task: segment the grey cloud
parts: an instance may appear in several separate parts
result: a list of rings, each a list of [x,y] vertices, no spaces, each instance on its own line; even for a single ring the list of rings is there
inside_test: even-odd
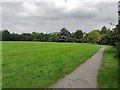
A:
[[[76,30],[77,29],[82,29],[87,32],[93,29],[97,29],[98,28],[102,25],[109,25],[107,24],[111,22],[113,23],[117,23],[117,2],[113,2],[111,3],[107,2],[103,2],[93,5],[90,3],[85,7],[83,6],[82,8],[78,8],[72,11],[68,12],[64,12],[64,7],[59,8],[55,6],[55,3],[53,2],[48,3],[44,2],[34,3],[37,5],[38,9],[38,13],[40,13],[41,8],[44,12],[44,15],[40,16],[35,14],[28,17],[23,16],[19,16],[18,13],[22,11],[23,11],[22,4],[23,3],[16,2],[18,3],[13,2],[9,3],[10,2],[6,2],[2,4],[3,10],[3,18],[2,16],[3,23],[3,27],[6,28],[10,29],[11,32],[21,33],[24,32],[30,32],[34,31],[51,32],[59,31],[62,27],[66,27],[67,28],[72,32]],[[93,9],[88,9],[91,8]],[[96,27],[97,26],[99,27]]]

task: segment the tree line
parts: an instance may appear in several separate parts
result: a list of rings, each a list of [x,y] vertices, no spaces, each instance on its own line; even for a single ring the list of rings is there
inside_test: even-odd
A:
[[[66,28],[62,28],[59,32],[47,33],[44,34],[44,33],[35,32],[29,33],[15,34],[17,33],[11,33],[7,30],[5,29],[0,31],[0,33],[2,36],[1,41],[33,41],[48,42],[69,42],[84,43],[96,43],[104,45],[113,45],[117,44],[118,38],[117,33],[116,35],[117,31],[117,28],[115,28],[111,30],[109,29],[105,26],[104,26],[100,29],[102,30],[94,30],[88,33],[84,32],[81,30],[76,30],[76,31],[72,33],[67,30]]]

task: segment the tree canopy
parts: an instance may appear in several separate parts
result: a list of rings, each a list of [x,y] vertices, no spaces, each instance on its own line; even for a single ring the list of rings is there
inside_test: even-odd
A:
[[[100,29],[102,30],[92,30],[92,31],[88,33],[84,32],[81,30],[75,30],[77,31],[70,33],[72,32],[69,32],[66,28],[62,28],[59,32],[47,33],[46,34],[38,32],[26,33],[18,34],[14,33],[10,33],[9,31],[5,29],[6,30],[1,30],[0,32],[2,35],[2,39],[0,40],[5,41],[34,41],[49,42],[68,42],[87,43],[87,42],[91,43],[95,43],[107,45],[113,45],[117,43],[118,43],[118,41],[120,38],[117,33],[118,33],[118,27],[115,28],[111,30],[104,26]]]
[[[97,31],[93,31],[89,33],[87,38],[88,40],[88,42],[97,43],[101,40],[101,36],[100,33],[97,32]]]
[[[73,38],[74,38],[76,42],[81,42],[83,37],[83,33],[82,30],[78,30],[73,34]]]

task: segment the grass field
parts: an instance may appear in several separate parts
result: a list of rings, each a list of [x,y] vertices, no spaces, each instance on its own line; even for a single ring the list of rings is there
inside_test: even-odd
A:
[[[103,88],[118,88],[118,63],[116,57],[115,59],[116,50],[114,48],[110,47],[109,47],[105,50],[104,54],[100,70],[99,69],[98,80],[98,87]]]
[[[49,86],[54,83],[57,79],[64,77],[64,76],[72,71],[79,65],[84,62],[94,54],[101,46],[97,45],[88,44],[70,43],[47,43],[35,42],[3,42],[3,53],[2,51],[3,62],[2,66],[3,71],[2,75],[3,81],[3,88],[44,88]]]

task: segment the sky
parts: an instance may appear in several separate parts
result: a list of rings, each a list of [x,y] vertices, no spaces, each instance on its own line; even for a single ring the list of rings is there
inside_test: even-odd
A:
[[[113,28],[114,27],[110,25],[110,23],[117,24],[118,20],[118,14],[117,16],[118,8],[118,0],[89,0],[89,3],[88,0],[35,0],[37,1],[29,0],[24,1],[22,0],[9,0],[5,0],[0,3],[0,13],[2,16],[0,19],[0,24],[2,24],[1,30],[2,29],[7,29],[11,32],[17,33],[21,33],[42,32],[44,33],[57,32],[59,31],[64,27],[71,32],[75,32],[77,30],[81,30],[85,32],[89,32],[93,30],[100,29],[105,25],[105,26],[109,28]]]

